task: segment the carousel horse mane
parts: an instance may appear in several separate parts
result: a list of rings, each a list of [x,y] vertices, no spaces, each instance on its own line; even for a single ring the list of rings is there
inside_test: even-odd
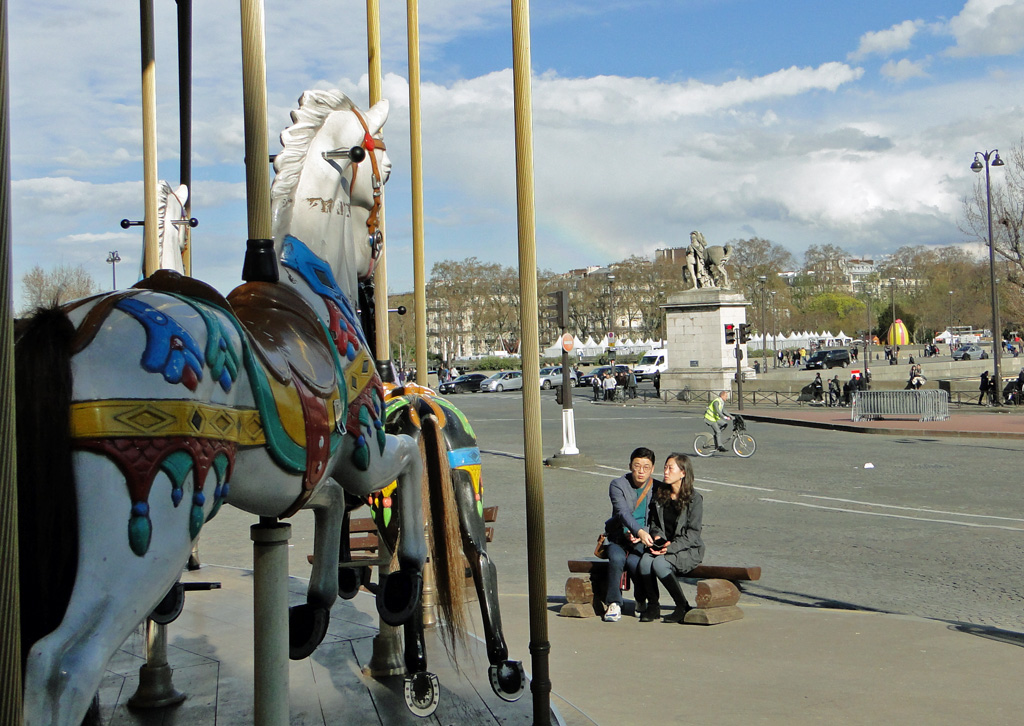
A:
[[[356,110],[354,103],[340,91],[309,90],[303,93],[299,100],[299,107],[291,112],[292,124],[282,132],[281,137],[283,148],[274,159],[275,177],[271,192],[271,200],[274,207],[288,200],[293,195],[299,180],[310,144],[331,113],[341,110]]]

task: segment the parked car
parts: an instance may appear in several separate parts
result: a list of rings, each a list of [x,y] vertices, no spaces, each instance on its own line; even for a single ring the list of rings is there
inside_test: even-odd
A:
[[[558,386],[562,385],[562,365],[551,366],[540,369],[540,382],[541,388],[546,390]],[[570,369],[570,373],[571,385],[576,386],[578,376],[574,370]]]
[[[989,356],[988,352],[975,343],[968,343],[960,346],[952,355],[953,360],[974,360],[987,359]]]
[[[500,392],[508,390],[517,390],[522,389],[523,385],[522,375],[521,371],[502,371],[492,375],[481,384],[480,389],[483,392]]]
[[[611,366],[604,365],[594,369],[580,378],[579,383],[580,386],[592,386],[592,380],[595,375],[603,378],[604,374],[610,370],[611,370]],[[624,372],[628,373],[630,369],[626,364],[618,364],[615,366],[616,374],[619,372]]]
[[[488,379],[488,375],[481,373],[469,373],[458,376],[455,380],[442,383],[439,387],[440,394],[451,394],[460,393],[479,392],[482,383]]]
[[[817,369],[830,369],[836,367],[845,367],[850,364],[851,360],[849,349],[832,349],[815,351],[809,358],[804,370]]]

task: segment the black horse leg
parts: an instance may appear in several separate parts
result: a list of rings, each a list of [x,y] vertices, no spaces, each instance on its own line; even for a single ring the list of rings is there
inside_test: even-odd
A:
[[[405,679],[404,693],[407,706],[414,715],[424,718],[434,713],[438,704],[440,692],[439,683],[436,675],[428,672],[423,623],[421,613],[407,622],[404,627],[405,653],[405,662],[408,674]]]
[[[525,675],[521,662],[508,660],[508,649],[504,638],[498,599],[497,571],[486,552],[486,528],[475,493],[470,472],[456,468],[452,473],[458,507],[464,553],[472,571],[481,611],[492,689],[502,699],[510,701],[517,700],[525,690]]]
[[[346,495],[346,505],[343,517],[339,548],[339,562],[338,575],[339,595],[341,599],[348,600],[353,599],[367,579],[365,567],[352,567],[345,564],[353,561],[350,546],[350,512],[362,504],[362,502]]]

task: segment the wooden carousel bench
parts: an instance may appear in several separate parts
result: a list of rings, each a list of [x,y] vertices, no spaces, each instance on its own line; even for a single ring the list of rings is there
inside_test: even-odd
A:
[[[351,561],[338,563],[340,567],[372,567],[387,563],[391,556],[386,547],[381,550],[377,526],[371,517],[350,518],[349,525],[349,546]],[[483,513],[485,524],[486,541],[490,544],[493,540],[498,510],[498,506],[484,507]],[[469,599],[475,599],[475,590],[472,586],[472,573],[467,562],[465,566]],[[307,561],[312,563],[314,555],[308,554]]]
[[[712,625],[742,618],[743,614],[737,604],[740,597],[740,583],[759,580],[761,576],[761,567],[723,566],[703,564],[678,577],[683,580],[697,580],[696,606],[687,613],[685,623]],[[608,561],[594,557],[568,560],[570,576],[565,585],[566,601],[559,612],[562,616],[583,618],[603,614],[605,607],[603,600],[606,585]],[[628,590],[628,577],[624,577],[625,583]]]

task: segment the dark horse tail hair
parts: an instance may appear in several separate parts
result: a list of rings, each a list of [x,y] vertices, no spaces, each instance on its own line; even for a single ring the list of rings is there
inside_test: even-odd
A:
[[[442,616],[440,620],[444,643],[450,659],[457,662],[455,645],[465,642],[466,634],[465,593],[465,570],[459,517],[443,433],[435,416],[425,416],[422,422],[420,440],[421,454],[424,464],[423,503],[429,510],[427,514],[430,525],[430,555],[434,568],[437,597]]]
[[[75,485],[71,459],[69,408],[72,394],[71,339],[75,332],[74,326],[61,308],[39,309],[31,318],[16,323],[15,372],[21,632],[23,668],[32,644],[57,628],[64,617],[75,581],[78,553],[78,529]]]

